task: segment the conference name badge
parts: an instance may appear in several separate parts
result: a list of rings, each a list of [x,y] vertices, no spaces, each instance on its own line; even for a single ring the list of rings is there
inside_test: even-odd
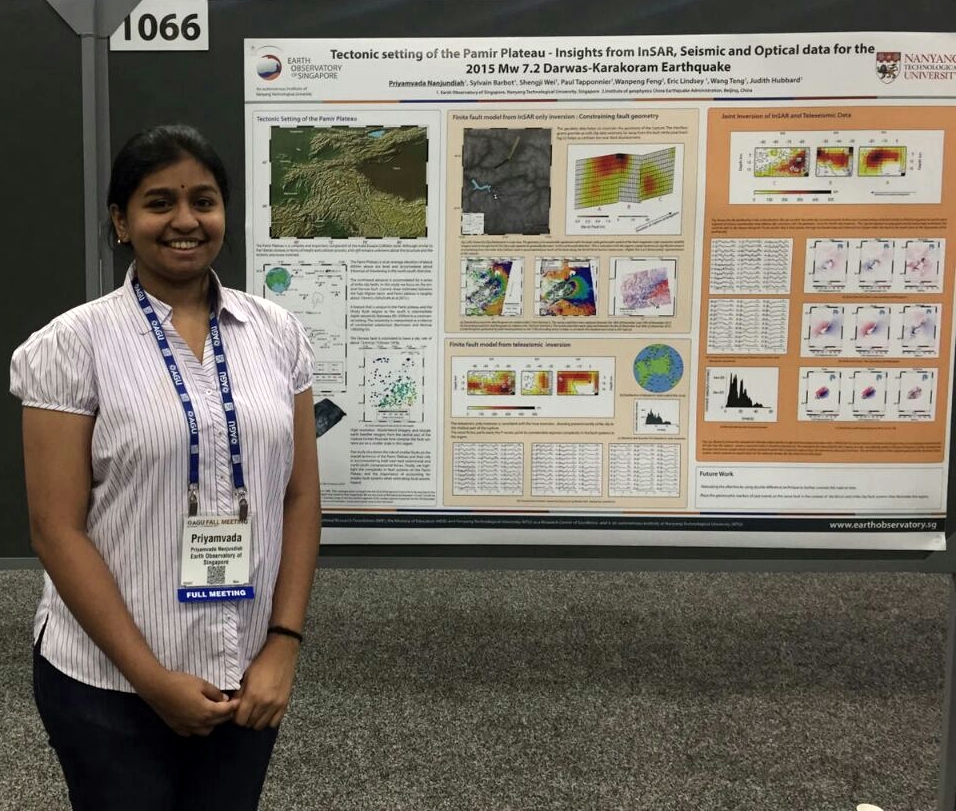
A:
[[[254,590],[250,583],[251,523],[236,516],[192,516],[185,518],[181,546],[181,586],[178,590],[179,602],[204,602],[255,598]]]

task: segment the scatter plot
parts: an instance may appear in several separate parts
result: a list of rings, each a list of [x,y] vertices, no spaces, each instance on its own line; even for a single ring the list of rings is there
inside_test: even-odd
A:
[[[820,305],[808,305],[805,310],[804,317],[804,337],[808,348],[812,354],[839,354],[843,346],[844,334],[844,314],[842,306]]]
[[[873,146],[873,147],[860,147],[859,165],[858,172],[861,177],[901,177],[906,174],[907,162],[907,146]]]
[[[424,358],[419,353],[369,352],[364,357],[364,420],[375,422],[421,422],[423,418]]]
[[[538,235],[550,233],[551,172],[552,150],[550,128],[492,128],[486,129],[466,128],[464,132],[462,155],[462,233],[468,235]]]
[[[861,289],[879,289],[891,286],[893,273],[895,248],[893,240],[867,239],[860,241],[858,268],[858,283]]]
[[[842,379],[840,371],[827,369],[811,370],[803,369],[801,373],[801,419],[834,419],[840,414],[842,397]]]
[[[270,145],[271,178],[270,191],[270,238],[288,238],[421,238],[426,236],[428,138],[426,128],[418,126],[382,127],[272,127]]]
[[[805,290],[809,292],[845,292],[886,293],[939,292],[942,288],[942,270],[944,266],[945,240],[926,238],[837,238],[819,239],[811,238],[806,241]]]
[[[939,340],[939,329],[940,305],[935,304],[904,305],[902,309],[901,341],[904,354],[938,354]]]
[[[904,283],[907,288],[923,288],[938,289],[940,285],[940,257],[941,253],[940,242],[936,240],[910,240],[905,243],[905,262]]]
[[[852,412],[855,417],[882,417],[886,415],[888,396],[888,373],[881,370],[853,370],[849,374],[851,388],[850,397]]]
[[[824,369],[801,368],[800,372],[801,394],[797,419],[807,421],[872,422],[904,422],[927,421],[935,418],[936,374],[935,370],[918,368],[892,369],[858,368]]]
[[[809,150],[804,147],[759,147],[754,150],[753,165],[754,176],[761,178],[801,178],[809,176]]]
[[[826,286],[845,283],[848,271],[849,244],[844,240],[816,240],[812,245],[813,268],[814,284],[818,286]]]
[[[597,260],[551,259],[538,259],[538,314],[544,316],[595,316],[597,312]]]
[[[470,257],[462,259],[462,279],[461,314],[465,316],[520,316],[522,312],[523,260],[519,258],[503,258],[499,259]]]
[[[451,416],[488,419],[529,418],[606,418],[614,415],[615,361],[614,357],[518,356],[481,357],[459,356],[451,358]]]
[[[609,314],[622,316],[671,317],[675,314],[676,294],[676,259],[630,258],[614,258],[611,264],[611,278],[612,296]]]
[[[853,339],[857,352],[864,353],[876,351],[885,353],[889,349],[890,335],[890,308],[885,306],[862,305],[853,308],[854,328]]]
[[[728,422],[777,422],[777,407],[779,370],[775,367],[710,367],[706,370],[705,421]]]
[[[897,379],[895,387],[898,393],[896,400],[897,413],[901,419],[918,420],[932,419],[935,415],[936,385],[936,374],[933,370],[925,369],[909,369],[896,372]]]
[[[819,177],[847,177],[852,174],[853,166],[853,147],[832,146],[821,146],[816,149],[815,175]]]

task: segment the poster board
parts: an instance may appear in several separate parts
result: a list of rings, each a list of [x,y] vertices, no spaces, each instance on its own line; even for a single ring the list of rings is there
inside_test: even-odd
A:
[[[948,483],[954,277],[956,126],[956,37],[941,34],[831,33],[768,36],[297,40],[245,41],[247,288],[294,311],[308,328],[316,355],[315,400],[347,414],[319,443],[328,542],[376,542],[475,543],[942,550]]]

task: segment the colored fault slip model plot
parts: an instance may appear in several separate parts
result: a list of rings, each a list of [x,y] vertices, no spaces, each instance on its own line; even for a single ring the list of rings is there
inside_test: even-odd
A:
[[[649,235],[681,233],[681,212],[683,176],[683,145],[618,144],[569,145],[566,208],[567,213],[566,230],[569,235],[594,234],[634,234]]]
[[[704,420],[710,422],[776,422],[778,413],[778,387],[779,369],[775,367],[707,367],[706,372],[705,409]]]
[[[636,398],[634,409],[634,433],[639,436],[646,435],[680,435],[680,400],[668,398]]]
[[[453,417],[503,418],[513,417],[568,418],[608,418],[614,415],[614,357],[519,357],[503,356],[499,357],[452,357],[451,412]]]
[[[345,392],[347,384],[347,353],[348,337],[347,314],[347,269],[345,263],[298,263],[281,265],[273,264],[264,265],[257,273],[257,287],[262,290],[263,297],[278,304],[296,315],[306,330],[315,356],[313,390],[315,394]]]
[[[271,209],[270,234],[271,239],[421,238],[426,236],[428,138],[426,127],[337,126],[333,127],[272,127],[270,145],[271,179],[269,200]]]
[[[523,309],[523,258],[504,258],[465,257],[461,262],[461,316],[521,316]]]
[[[941,199],[942,177],[943,131],[928,130],[883,130],[731,132],[730,199],[731,204],[775,203],[798,204],[858,204],[939,203]]]
[[[540,258],[536,260],[537,302],[537,314],[541,316],[595,316],[597,312],[597,277],[598,263],[597,259],[560,259]]]
[[[424,418],[425,369],[423,355],[416,351],[403,352],[389,350],[385,351],[366,351],[362,359],[361,400],[363,411],[363,422],[422,422]]]
[[[942,292],[945,240],[920,238],[809,238],[806,243],[805,278],[805,292],[859,292],[884,293]]]
[[[609,314],[613,316],[674,317],[677,292],[677,260],[670,258],[636,258],[614,257],[610,263],[610,278],[611,296]]]
[[[937,373],[933,369],[811,368],[800,368],[800,396],[798,418],[803,421],[848,421],[915,422],[935,420]]]
[[[836,304],[817,303],[805,304],[803,308],[801,355],[805,357],[939,357],[941,304],[891,303],[880,303]]]
[[[464,132],[462,152],[462,235],[540,235],[550,233],[551,171],[552,153],[551,130],[546,128],[466,128]]]

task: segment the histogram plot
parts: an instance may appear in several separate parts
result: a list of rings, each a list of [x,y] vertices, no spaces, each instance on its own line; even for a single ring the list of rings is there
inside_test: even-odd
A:
[[[896,403],[897,417],[902,420],[926,420],[935,418],[936,384],[936,374],[934,370],[928,369],[904,369],[894,373],[894,381],[897,392]]]
[[[852,175],[853,169],[853,159],[854,151],[852,146],[819,146],[816,150],[815,173],[817,177],[848,177]]]
[[[705,421],[722,422],[777,422],[777,406],[779,369],[775,367],[708,367],[706,371],[705,412]]]
[[[595,316],[597,312],[597,259],[537,259],[538,315],[545,316]]]
[[[861,290],[887,290],[892,285],[895,253],[895,244],[893,240],[885,239],[864,239],[859,242],[858,285]]]
[[[675,314],[677,287],[677,260],[664,258],[612,258],[611,263],[611,289],[610,316],[671,317]]]
[[[756,178],[801,178],[808,177],[810,165],[809,149],[805,147],[756,147],[753,154],[753,173]]]
[[[860,369],[849,371],[850,395],[850,404],[853,416],[859,418],[881,418],[886,416],[888,399],[888,373],[883,370]]]
[[[801,382],[801,398],[798,418],[802,420],[832,420],[839,417],[842,406],[842,374],[839,370],[823,369],[802,369],[800,378]]]
[[[859,149],[859,158],[858,173],[861,178],[869,178],[902,177],[906,175],[907,165],[907,146],[864,146]]]
[[[808,247],[812,261],[812,284],[815,289],[837,288],[841,289],[845,286],[848,274],[849,246],[847,240],[836,240],[823,239],[812,241]]]
[[[634,416],[634,434],[639,435],[680,435],[680,401],[676,399],[664,398],[639,398],[635,401]]]
[[[904,288],[908,290],[918,289],[933,290],[941,290],[941,275],[940,271],[942,250],[940,240],[931,240],[917,239],[904,242]]]
[[[417,352],[366,352],[363,361],[363,419],[367,422],[421,422],[424,418],[423,402],[425,381],[423,356]]]
[[[684,144],[618,144],[615,152],[608,152],[609,144],[570,144],[567,151],[565,205],[567,234],[592,236],[604,234],[681,234]]]
[[[491,258],[467,257],[462,259],[461,282],[461,315],[466,316],[521,316],[523,307],[522,299],[523,281],[523,258]]]

